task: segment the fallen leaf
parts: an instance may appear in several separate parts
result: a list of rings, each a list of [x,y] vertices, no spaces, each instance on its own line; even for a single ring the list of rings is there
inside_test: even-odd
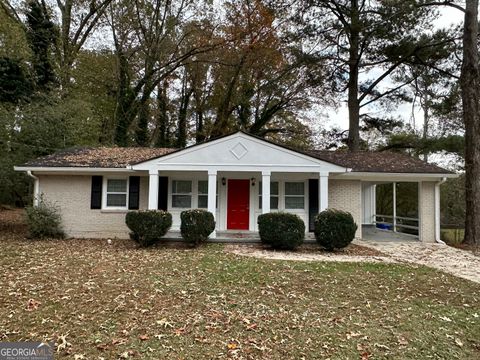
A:
[[[33,311],[37,309],[41,303],[33,299],[29,299],[27,303],[26,310],[29,311]]]

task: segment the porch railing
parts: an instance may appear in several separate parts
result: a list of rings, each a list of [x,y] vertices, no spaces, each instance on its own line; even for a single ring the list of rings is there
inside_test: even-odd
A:
[[[419,230],[419,219],[417,218],[406,217],[387,215],[377,214],[373,214],[373,224],[378,225],[376,224],[381,224],[388,225],[392,227],[392,231],[396,232],[397,228],[401,228],[413,230]],[[385,219],[391,219],[391,221],[385,221]],[[417,224],[412,226],[411,223]],[[411,224],[404,223],[406,222]]]

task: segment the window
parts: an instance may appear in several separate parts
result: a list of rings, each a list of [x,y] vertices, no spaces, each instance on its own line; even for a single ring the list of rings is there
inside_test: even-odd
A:
[[[208,206],[208,181],[198,181],[198,208],[207,208]]]
[[[192,181],[188,180],[172,180],[172,208],[191,208],[192,198]]]
[[[107,179],[106,190],[106,207],[115,208],[127,208],[128,186],[128,179]]]
[[[304,195],[305,191],[304,186],[304,182],[285,182],[285,209],[305,209],[305,202]]]
[[[208,208],[208,181],[198,181],[198,208]],[[218,184],[217,182],[216,201],[216,206],[218,209]]]
[[[271,182],[270,185],[270,209],[278,209],[279,199],[279,183],[277,182]],[[262,182],[259,182],[259,209],[262,209]]]

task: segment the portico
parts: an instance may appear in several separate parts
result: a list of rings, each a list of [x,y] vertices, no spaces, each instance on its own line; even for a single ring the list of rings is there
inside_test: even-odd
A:
[[[148,209],[164,208],[173,214],[174,229],[179,227],[179,214],[185,209],[194,207],[205,208],[215,216],[217,230],[256,231],[258,215],[274,211],[285,211],[298,214],[308,225],[311,212],[317,213],[327,208],[329,204],[329,176],[349,172],[348,168],[329,163],[256,138],[240,132],[233,135],[179,151],[164,156],[131,166],[132,171],[148,171],[149,181]],[[167,193],[167,203],[160,206],[158,199],[160,193]],[[168,178],[166,189],[160,186],[159,178]],[[177,201],[180,196],[185,203]]]

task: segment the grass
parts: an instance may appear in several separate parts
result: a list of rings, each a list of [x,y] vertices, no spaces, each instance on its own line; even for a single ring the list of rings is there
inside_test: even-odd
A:
[[[222,245],[214,244],[193,250],[171,245],[162,245],[148,249],[137,249],[131,241],[115,241],[111,246],[100,240],[27,241],[17,227],[14,232],[0,226],[0,341],[53,340],[58,346],[57,358],[88,359],[106,358],[171,359],[322,359],[478,359],[480,355],[480,285],[426,268],[400,265],[271,261],[235,256],[224,252]]]

